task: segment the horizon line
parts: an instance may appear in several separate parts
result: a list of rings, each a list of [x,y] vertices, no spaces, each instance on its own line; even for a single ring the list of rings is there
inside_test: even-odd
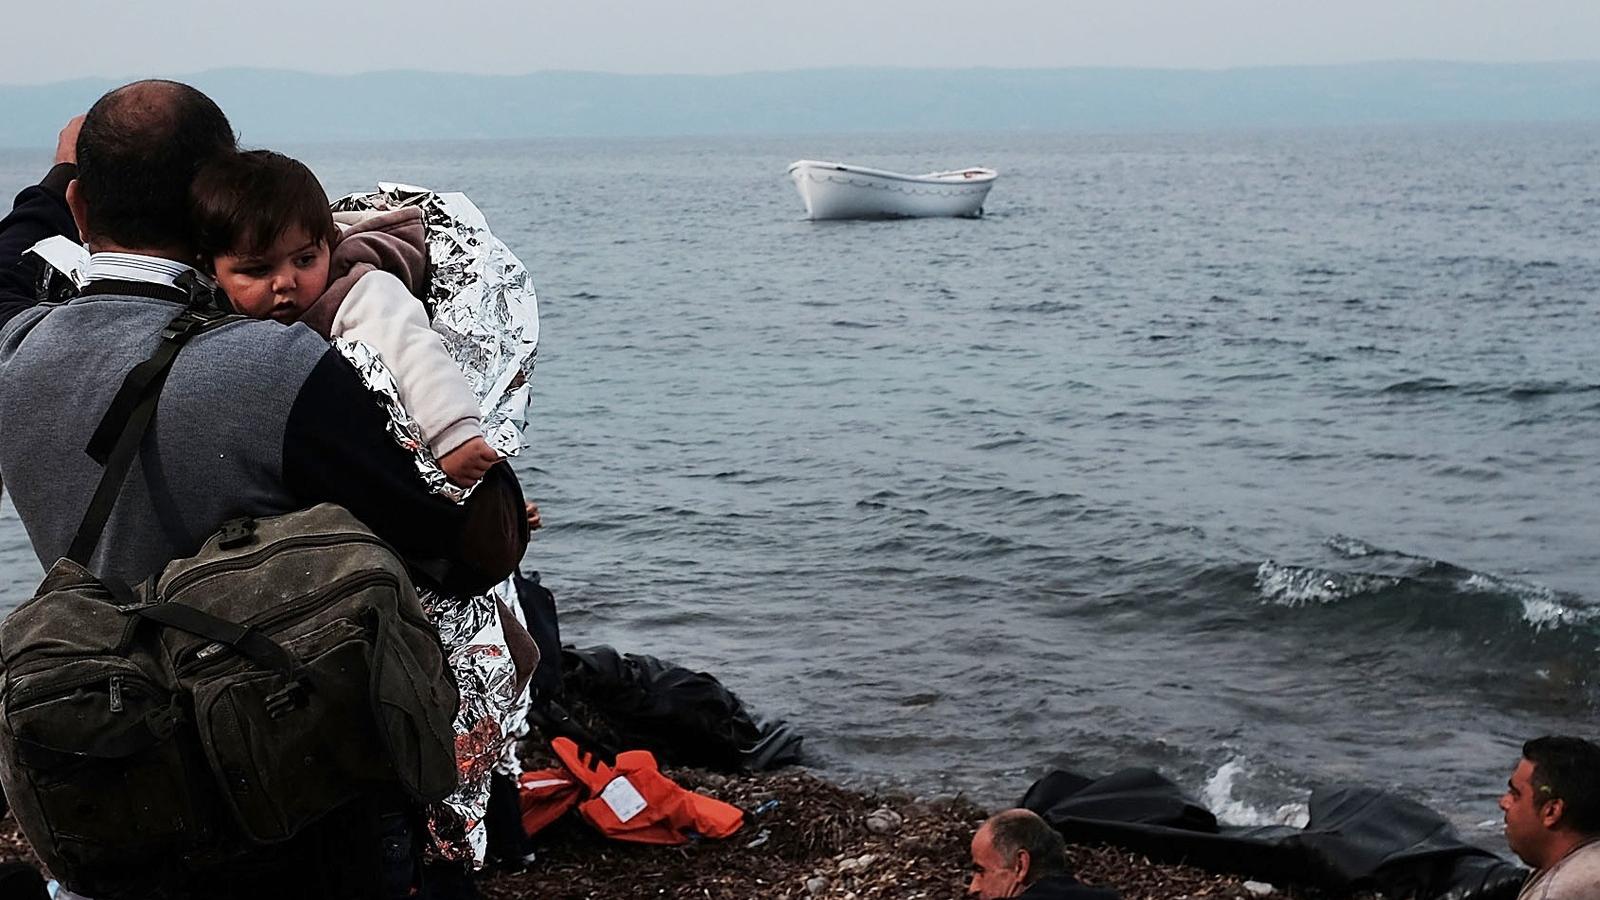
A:
[[[1600,57],[1520,61],[1490,61],[1413,57],[1397,57],[1345,62],[1269,63],[1224,66],[1088,65],[1038,66],[1022,67],[994,65],[953,66],[918,66],[846,65],[747,70],[719,73],[671,72],[622,72],[593,69],[542,69],[519,72],[471,72],[436,69],[402,68],[373,69],[350,72],[323,71],[265,66],[223,66],[154,75],[94,75],[35,82],[0,82],[0,88],[46,88],[90,82],[117,84],[153,77],[177,79],[228,73],[276,73],[328,78],[354,78],[399,74],[410,74],[489,79],[513,79],[558,75],[599,76],[629,79],[679,78],[684,79],[716,79],[832,72],[1143,72],[1218,74],[1252,71],[1334,69],[1391,66],[1442,66],[1500,68],[1600,65]]]

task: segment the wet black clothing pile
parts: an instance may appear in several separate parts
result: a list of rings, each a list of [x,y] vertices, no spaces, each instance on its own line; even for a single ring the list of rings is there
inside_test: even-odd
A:
[[[534,700],[530,721],[543,737],[565,736],[608,759],[622,749],[650,750],[662,765],[697,767],[725,773],[765,771],[802,762],[802,736],[785,721],[760,719],[714,677],[652,656],[622,653],[606,645],[582,649],[562,645],[555,599],[536,573],[517,577],[518,600],[542,657],[531,683]]]

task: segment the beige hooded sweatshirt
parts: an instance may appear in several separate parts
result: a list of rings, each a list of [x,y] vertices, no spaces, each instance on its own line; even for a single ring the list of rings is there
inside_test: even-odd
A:
[[[323,295],[308,308],[300,320],[327,338],[341,337],[363,341],[377,351],[393,375],[404,407],[419,426],[435,458],[439,458],[474,437],[482,437],[479,405],[461,370],[447,352],[439,335],[431,327],[422,300],[429,290],[429,270],[422,212],[414,207],[385,212],[337,215],[343,232],[331,251],[329,283]]]

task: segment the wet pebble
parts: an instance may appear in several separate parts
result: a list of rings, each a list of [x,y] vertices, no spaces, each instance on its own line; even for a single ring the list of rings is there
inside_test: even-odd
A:
[[[861,874],[869,870],[876,858],[873,854],[864,854],[858,857],[850,858],[848,857],[839,863],[838,870],[840,874]]]
[[[903,824],[903,819],[900,814],[884,806],[867,815],[865,822],[867,829],[874,834],[885,835],[897,832]]]

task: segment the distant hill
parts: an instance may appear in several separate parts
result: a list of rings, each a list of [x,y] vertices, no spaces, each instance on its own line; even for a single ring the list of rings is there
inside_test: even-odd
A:
[[[1600,120],[1600,62],[1506,64],[1393,62],[1334,66],[1191,70],[1085,68],[1042,70],[962,69],[831,69],[711,76],[546,72],[520,76],[483,76],[405,71],[336,76],[267,70],[219,70],[178,77],[206,90],[223,106],[247,142],[573,136],[632,136],[930,131],[1104,131],[1402,123]],[[117,82],[89,79],[38,86],[0,86],[0,146],[49,146],[60,123]]]

